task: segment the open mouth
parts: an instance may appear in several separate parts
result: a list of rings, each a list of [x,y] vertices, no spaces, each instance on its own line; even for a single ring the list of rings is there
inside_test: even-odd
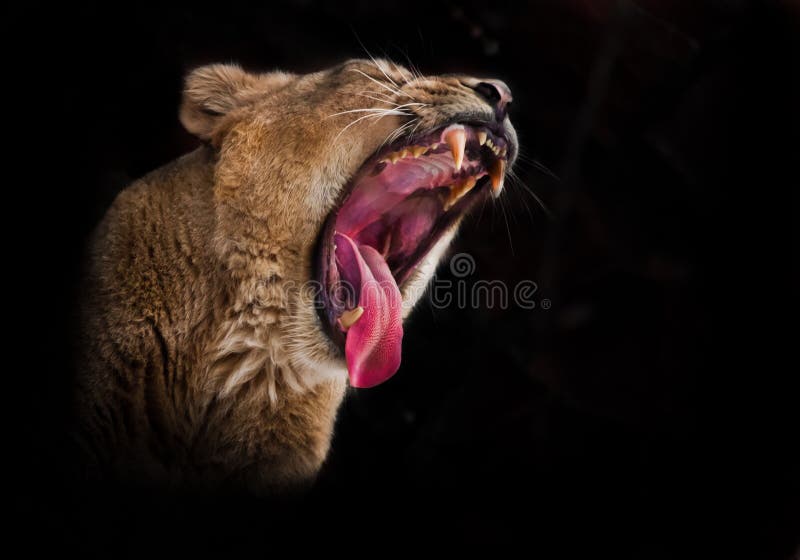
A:
[[[324,288],[320,293],[323,321],[332,339],[344,349],[351,384],[356,387],[370,387],[385,381],[398,370],[401,356],[403,303],[400,290],[414,270],[445,232],[479,200],[491,193],[496,197],[502,189],[507,160],[513,148],[504,136],[480,125],[454,124],[415,137],[407,138],[381,150],[365,162],[350,184],[339,207],[330,214],[319,240],[317,272]]]

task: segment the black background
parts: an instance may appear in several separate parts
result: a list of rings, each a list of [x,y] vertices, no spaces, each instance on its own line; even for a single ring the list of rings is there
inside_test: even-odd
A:
[[[13,512],[30,549],[138,556],[162,552],[274,554],[280,544],[382,553],[407,547],[424,552],[426,539],[451,548],[514,545],[534,557],[697,558],[789,558],[798,542],[796,396],[783,385],[794,374],[796,260],[797,70],[798,7],[791,2],[549,1],[534,2],[263,2],[251,5],[50,8],[24,14],[6,8],[6,140],[24,148],[7,156],[7,201],[9,276],[20,282],[9,290],[9,320],[23,340],[8,347],[9,377],[23,384],[7,394],[15,452],[9,456],[22,473],[9,479]],[[545,202],[549,215],[520,184],[470,219],[452,250],[475,258],[475,280],[535,281],[550,309],[435,309],[422,304],[407,325],[401,371],[384,386],[351,394],[341,410],[331,454],[311,494],[278,502],[242,496],[165,495],[156,491],[80,488],[65,461],[62,430],[69,412],[70,345],[82,250],[88,235],[116,194],[129,182],[198,145],[176,120],[182,77],[203,62],[236,61],[253,70],[313,71],[365,53],[360,42],[376,55],[411,61],[425,73],[460,72],[503,78],[515,92],[512,113],[527,158],[516,167],[521,180]],[[445,265],[439,276],[454,279]]]

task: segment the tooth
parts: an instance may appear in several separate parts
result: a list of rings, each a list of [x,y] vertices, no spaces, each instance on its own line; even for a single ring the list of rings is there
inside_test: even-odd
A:
[[[490,148],[493,148],[494,146],[494,144],[490,138],[487,138],[486,143]]]
[[[477,179],[474,177],[470,176],[456,183],[450,187],[450,193],[446,202],[443,209],[448,210],[475,186]]]
[[[339,324],[343,330],[347,330],[360,319],[364,311],[364,307],[358,306],[353,309],[345,311],[341,315],[338,320]]]
[[[401,157],[400,153],[398,152],[394,152],[389,155],[388,159],[390,160],[392,164],[395,164]]]
[[[487,140],[487,133],[484,131],[480,131],[476,133],[477,138],[481,146],[485,144]]]
[[[446,200],[444,202],[444,210],[447,211],[453,204],[455,199],[454,196],[454,189],[455,185],[451,185],[447,188],[449,188],[449,193]]]
[[[456,171],[460,170],[463,161],[466,139],[466,133],[462,126],[462,128],[455,128],[447,132],[445,136],[445,140],[449,146],[451,150],[455,164],[455,169]]]
[[[478,180],[474,176],[470,176],[465,179],[459,186],[459,197],[463,196],[471,190],[476,184]]]
[[[411,152],[412,152],[414,158],[418,158],[419,157],[427,152],[428,148],[424,146],[416,146],[411,148]]]
[[[387,257],[391,246],[392,239],[391,230],[388,231],[384,243],[383,249],[381,252],[384,258],[385,261]]]
[[[453,185],[453,189],[459,194],[459,198],[465,194],[475,186],[476,182],[475,177],[471,176],[464,179]]]
[[[440,143],[433,143],[431,146],[431,150],[435,150],[439,147]]]
[[[500,155],[501,157],[505,157],[507,153],[507,149],[508,148],[504,147],[500,150]]]
[[[495,198],[498,197],[503,187],[504,176],[506,164],[505,160],[497,159],[491,166],[489,173],[490,176],[492,193]]]

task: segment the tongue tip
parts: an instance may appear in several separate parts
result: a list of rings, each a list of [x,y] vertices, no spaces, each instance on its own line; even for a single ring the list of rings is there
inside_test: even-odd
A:
[[[360,379],[351,375],[350,380],[350,385],[355,388],[360,389],[367,389],[372,388],[380,384],[382,381],[374,380],[370,380]]]
[[[350,385],[355,388],[364,389],[371,388],[383,383],[393,376],[399,368],[400,364],[399,358],[396,364],[383,364],[379,370],[363,370],[355,368],[349,368]]]

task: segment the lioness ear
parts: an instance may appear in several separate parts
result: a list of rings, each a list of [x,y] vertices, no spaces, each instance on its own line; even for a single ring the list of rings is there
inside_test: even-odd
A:
[[[241,104],[242,94],[253,89],[259,81],[259,77],[246,72],[237,65],[215,64],[194,69],[186,78],[179,119],[188,131],[205,140],[210,139],[220,118]]]

